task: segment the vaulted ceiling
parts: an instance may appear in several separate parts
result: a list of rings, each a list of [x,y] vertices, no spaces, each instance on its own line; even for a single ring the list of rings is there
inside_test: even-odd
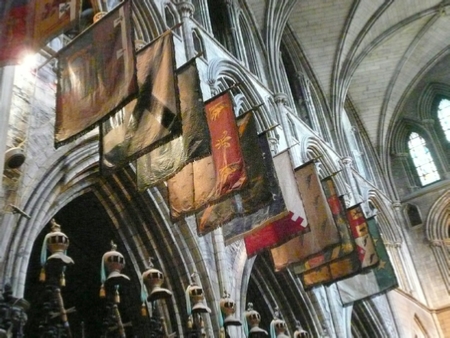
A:
[[[268,31],[281,22],[285,22],[293,32],[333,113],[341,111],[346,95],[350,98],[375,148],[381,150],[389,137],[389,132],[404,105],[413,93],[414,88],[427,82],[437,82],[450,83],[450,1],[428,0],[250,0],[246,2],[267,41]]]

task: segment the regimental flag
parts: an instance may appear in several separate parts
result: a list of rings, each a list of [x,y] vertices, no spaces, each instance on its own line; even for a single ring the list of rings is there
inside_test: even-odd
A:
[[[304,220],[301,217],[297,216],[292,212],[288,212],[288,214],[271,222],[268,226],[260,227],[255,231],[244,237],[244,241],[248,258],[264,250],[272,248],[281,245],[290,239],[302,233],[306,233],[310,229],[302,224]]]
[[[56,107],[55,136],[55,145],[59,146],[70,141],[84,133],[101,121],[120,108],[136,94],[138,88],[136,79],[134,47],[131,23],[131,1],[126,1],[111,11],[100,20],[82,33],[60,52],[58,66],[58,81]]]
[[[368,226],[364,213],[360,204],[357,204],[347,209],[347,216],[352,234],[355,240],[357,253],[360,261],[362,269],[366,268],[371,267],[377,264],[379,260],[374,244],[371,234],[370,234]]]
[[[181,135],[182,131],[177,80],[175,69],[175,61],[173,37],[172,31],[169,30],[148,45],[137,52],[137,78],[139,86],[139,92],[138,97],[125,106],[122,112],[119,112],[117,116],[101,125],[101,168],[103,173],[111,172],[122,167],[131,161],[159,146]]]
[[[314,162],[310,161],[295,170],[295,183],[289,185],[292,192],[296,186],[300,194],[308,224],[310,228],[310,232],[297,237],[278,247],[271,250],[272,257],[275,265],[275,270],[280,270],[294,263],[299,263],[308,259],[327,249],[340,245],[341,239],[332,215],[327,203],[326,197],[321,187],[320,181],[316,171]],[[287,177],[291,175],[287,174],[280,177]],[[292,166],[285,164],[290,168]]]
[[[178,173],[167,181],[171,216],[174,220],[184,215],[198,211],[209,204],[216,203],[232,193],[236,193],[247,183],[247,179],[233,107],[229,91],[226,91],[205,102],[205,108],[211,139],[212,155],[193,162],[187,165]]]
[[[308,289],[316,285],[332,283],[343,278],[346,278],[360,272],[361,270],[361,266],[360,257],[356,248],[356,244],[349,229],[347,233],[342,233],[342,229],[338,225],[342,238],[342,243],[337,254],[340,258],[335,259],[326,264],[300,272],[299,266],[294,266],[294,272],[300,275],[304,288]],[[344,203],[342,196],[338,198],[340,199],[341,216],[345,219],[340,219],[339,222],[344,221],[348,228],[346,217],[345,201]],[[349,250],[351,245],[352,251],[344,255],[343,253]],[[332,215],[336,215],[334,211]],[[351,238],[347,238],[349,234]]]
[[[380,233],[375,217],[367,218],[367,222],[370,234],[375,242],[375,247],[379,260],[379,264],[373,268],[367,269],[359,274],[336,283],[343,306],[354,302],[389,290],[398,286],[397,280],[394,269],[391,263]]]
[[[264,223],[251,232],[245,235],[244,240],[246,247],[247,255],[252,256],[264,250],[274,248],[287,242],[294,237],[304,234],[310,231],[303,205],[298,189],[292,189],[293,183],[295,187],[295,180],[290,159],[289,152],[286,151],[274,157],[271,166],[275,172],[273,181],[277,182],[274,196],[280,195],[270,206],[268,210],[271,217]]]
[[[182,169],[184,165],[193,161],[207,156],[211,154],[210,143],[210,138],[202,96],[198,71],[196,57],[178,69],[177,70],[181,117],[182,121],[182,135],[167,143],[160,146],[148,153],[137,159],[137,175],[138,189],[142,191],[172,176]]]
[[[237,122],[242,152],[244,159],[246,172],[248,179],[248,184],[240,191],[238,196],[233,196],[216,204],[212,205],[196,214],[197,221],[198,233],[201,236],[232,220],[234,217],[242,217],[242,215],[252,213],[269,204],[272,200],[272,194],[269,188],[269,184],[262,151],[259,138],[257,132],[256,122],[253,113],[250,111],[238,117]]]
[[[240,194],[236,195],[232,201],[233,208],[239,212],[242,217],[236,218],[222,226],[222,231],[226,246],[259,229],[263,228],[278,220],[283,218],[288,214],[280,188],[267,138],[265,132],[258,137],[258,143],[261,150],[263,163],[263,168],[258,168],[265,171],[265,179],[259,183],[267,183],[271,198],[268,205],[258,208],[257,198],[259,199],[258,193],[266,194],[262,191],[266,188],[261,184],[254,185]],[[266,249],[262,240],[259,244],[261,250]],[[245,206],[244,203],[250,202],[250,206]],[[251,213],[253,207],[258,210]],[[256,199],[253,202],[252,197]],[[249,214],[245,215],[246,211]]]
[[[322,180],[322,187],[326,197],[329,208],[341,238],[341,242],[339,246],[333,247],[329,250],[325,250],[303,262],[294,266],[293,269],[296,274],[300,274],[347,255],[355,251],[356,245],[349,226],[347,219],[345,204],[342,197],[339,197],[332,177],[331,176]]]
[[[326,265],[315,269],[304,272],[301,276],[305,290],[315,285],[334,282],[343,278],[346,278],[359,272],[363,269],[372,267],[378,264],[378,257],[373,240],[367,222],[360,205],[358,204],[346,210],[347,218],[350,229],[351,236],[354,240],[353,251],[349,254],[343,257],[333,261]],[[345,235],[343,242],[348,238]]]
[[[79,18],[81,7],[81,0],[1,0],[0,5],[0,67],[7,65],[18,64],[27,52],[35,52],[53,37],[74,25]]]

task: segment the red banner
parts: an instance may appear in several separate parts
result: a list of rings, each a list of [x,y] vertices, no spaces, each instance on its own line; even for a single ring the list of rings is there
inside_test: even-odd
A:
[[[81,0],[2,0],[0,4],[0,67],[6,65],[19,63],[27,53],[35,52],[45,44],[50,39],[70,27],[78,20],[81,6]]]
[[[217,203],[229,194],[240,190],[246,182],[247,178],[236,122],[234,115],[230,94],[225,92],[205,103],[205,107],[211,138],[212,155],[186,165],[180,172],[167,181],[168,186],[169,201],[172,219],[177,219],[183,215],[195,212],[205,208],[208,204]]]
[[[216,185],[216,195],[222,195],[240,188],[246,181],[245,167],[239,140],[239,136],[230,94],[228,90],[205,104],[208,124],[210,130],[212,154],[214,159],[214,164],[217,176]]]
[[[247,236],[244,239],[247,255],[250,257],[259,253],[260,251],[278,246],[300,233],[305,231],[305,228],[302,224],[304,218],[296,217],[291,211],[287,215],[273,222],[269,225],[261,228]]]

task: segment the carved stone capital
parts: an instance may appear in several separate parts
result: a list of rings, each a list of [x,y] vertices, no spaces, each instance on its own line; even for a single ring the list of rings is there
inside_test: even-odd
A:
[[[406,152],[394,152],[390,154],[393,156],[399,158],[406,158],[410,155]]]
[[[353,159],[350,157],[345,157],[341,159],[341,161],[344,166],[351,167],[352,163],[353,163]]]
[[[286,105],[287,103],[287,95],[284,93],[277,93],[275,94],[274,95],[274,100],[277,104],[281,104]]]
[[[184,17],[190,17],[194,14],[195,8],[193,4],[189,1],[182,1],[177,4],[180,14]]]
[[[402,203],[398,201],[394,201],[392,204],[392,207],[397,210],[400,210],[402,206]]]
[[[433,119],[424,119],[420,122],[422,122],[422,124],[430,126],[433,126],[435,124],[435,120]]]

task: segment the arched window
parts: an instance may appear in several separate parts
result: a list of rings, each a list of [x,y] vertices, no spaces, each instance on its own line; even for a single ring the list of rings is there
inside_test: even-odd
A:
[[[245,42],[242,47],[243,51],[245,54],[246,62],[250,71],[254,74],[260,76],[260,74],[258,71],[258,60],[255,51],[255,46],[252,34],[251,33],[250,27],[242,14],[239,16],[239,24],[241,29],[242,39]]]
[[[215,38],[230,52],[236,57],[237,57],[236,47],[234,43],[234,39],[233,35],[230,14],[227,5],[226,1],[222,0],[208,0],[208,4],[210,20],[213,34]]]
[[[443,131],[448,142],[450,142],[450,100],[446,99],[442,99],[439,103],[437,114],[439,121],[441,127]]]
[[[202,57],[206,59],[206,52],[204,48],[203,41],[197,29],[195,29],[192,31],[192,35],[194,46],[195,52],[198,54],[202,53]]]
[[[179,21],[175,10],[168,6],[165,6],[164,11],[165,19],[167,28],[171,28],[175,26],[176,26]],[[181,27],[177,27],[174,31],[176,34],[181,35]]]
[[[413,132],[409,135],[408,144],[408,150],[420,181],[422,186],[430,184],[441,179],[429,149],[427,146],[425,139],[415,132]]]

